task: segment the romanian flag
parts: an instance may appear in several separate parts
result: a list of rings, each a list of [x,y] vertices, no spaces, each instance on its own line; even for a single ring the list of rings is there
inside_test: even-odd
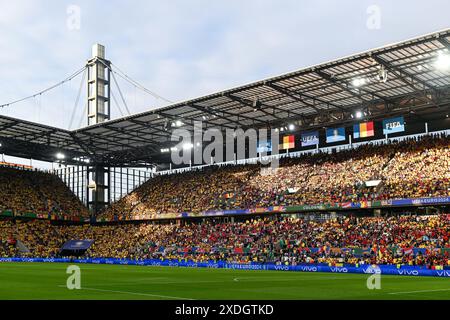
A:
[[[356,139],[370,137],[374,136],[374,124],[371,120],[371,122],[365,122],[357,124],[354,125],[353,136]]]
[[[294,149],[295,147],[295,137],[294,135],[290,135],[288,136],[284,136],[283,138],[283,142],[280,147],[280,149],[286,150],[287,149]]]

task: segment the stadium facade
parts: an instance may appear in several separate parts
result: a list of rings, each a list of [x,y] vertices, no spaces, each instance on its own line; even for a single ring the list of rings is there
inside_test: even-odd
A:
[[[450,29],[194,99],[172,104],[166,107],[111,120],[111,83],[116,82],[114,64],[107,60],[104,47],[96,44],[85,68],[87,75],[87,126],[76,130],[66,130],[0,115],[0,141],[4,154],[58,163],[65,166],[48,173],[9,163],[0,163],[0,185],[5,186],[0,198],[0,262],[47,262],[163,266],[218,269],[295,271],[449,277],[450,133]],[[200,137],[213,135],[226,138],[213,148]],[[183,164],[174,165],[173,158],[181,152],[188,155]],[[266,135],[246,136],[250,130],[271,133],[270,140]],[[186,133],[190,140],[179,142],[180,132]]]
[[[166,107],[116,119],[110,120],[110,85],[114,78],[110,62],[105,57],[104,47],[95,44],[92,58],[87,62],[88,126],[74,130],[67,130],[0,115],[0,134],[3,152],[9,155],[46,161],[58,161],[67,167],[55,171],[90,210],[93,218],[105,207],[147,180],[160,175],[193,170],[192,166],[172,166],[169,151],[175,147],[170,135],[176,127],[194,133],[195,121],[201,121],[205,129],[214,128],[222,132],[229,130],[263,129],[276,130],[280,136],[280,145],[289,140],[289,147],[281,149],[278,158],[299,156],[319,152],[334,152],[356,147],[365,143],[381,143],[409,136],[420,136],[435,132],[445,132],[449,129],[450,97],[449,57],[450,53],[450,30],[445,30],[413,39],[339,59],[197,98],[172,104]],[[239,215],[251,213],[327,211],[349,209],[345,203],[334,207],[319,203],[313,206],[293,207],[244,208],[230,212],[218,211],[217,215]],[[438,197],[431,199],[408,199],[379,203],[352,203],[355,209],[435,205],[449,205],[449,197]],[[235,152],[234,164],[250,163],[259,159],[248,159],[254,150],[247,148],[245,155],[240,159]],[[193,213],[179,212],[166,218],[190,217]],[[212,159],[199,166],[223,165]],[[138,168],[152,168],[151,172],[138,170]],[[205,211],[205,217],[217,214]]]

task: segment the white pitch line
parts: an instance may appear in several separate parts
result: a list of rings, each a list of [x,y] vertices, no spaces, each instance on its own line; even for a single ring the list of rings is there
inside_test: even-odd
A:
[[[226,283],[231,281],[236,282],[274,282],[297,281],[316,281],[339,280],[350,280],[355,279],[357,280],[361,278],[347,277],[336,277],[314,278],[306,277],[286,278],[278,279],[271,277],[237,277],[232,279],[217,280],[193,281],[153,281],[148,284],[176,284],[183,285],[192,284],[215,283]],[[102,286],[110,286],[127,285],[130,283],[141,283],[138,281],[134,281],[130,282],[114,282],[106,284],[102,284]],[[158,277],[153,279],[159,279]],[[149,278],[148,280],[153,280]]]
[[[418,293],[435,292],[446,291],[450,291],[450,287],[449,289],[444,289],[428,290],[413,291],[403,292],[392,292],[387,294],[390,294],[394,295],[397,294],[407,294]]]
[[[238,278],[233,278],[233,281],[237,282],[242,281],[247,282],[251,281],[262,282],[273,282],[294,281],[316,281],[337,280],[358,280],[361,278],[357,277],[332,277],[314,278],[306,277],[286,278],[278,279],[271,277],[272,278],[264,277],[236,277]]]
[[[92,288],[82,287],[81,290],[86,290],[104,292],[109,292],[113,293],[126,294],[143,296],[156,297],[172,299],[181,300],[195,300],[195,299],[179,297],[154,294],[143,293],[124,291],[112,290],[104,289]],[[57,287],[65,287],[67,286],[60,285]]]

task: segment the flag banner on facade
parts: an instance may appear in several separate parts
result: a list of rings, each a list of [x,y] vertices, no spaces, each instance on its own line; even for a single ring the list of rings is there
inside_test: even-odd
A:
[[[399,116],[401,117],[392,118],[383,120],[383,133],[384,135],[389,134],[401,132],[405,132],[404,120],[404,116]]]
[[[371,120],[370,122],[365,122],[353,125],[353,137],[356,139],[371,137],[375,136],[374,129],[374,124]]]
[[[340,127],[336,128],[331,128],[326,130],[326,142],[329,143],[333,143],[343,141],[345,141],[345,128],[343,127]]]
[[[301,138],[301,146],[304,147],[308,146],[317,145],[319,144],[319,136],[318,131],[309,131],[311,132],[306,132],[302,133]]]
[[[279,148],[285,150],[288,149],[294,149],[295,147],[295,137],[294,135],[290,135],[288,136],[284,136],[283,138],[283,142],[280,147],[282,148]]]

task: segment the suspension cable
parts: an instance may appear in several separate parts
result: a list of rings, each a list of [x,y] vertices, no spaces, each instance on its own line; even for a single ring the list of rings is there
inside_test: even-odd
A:
[[[159,99],[165,101],[169,103],[174,103],[174,102],[170,100],[165,98],[158,94],[148,89],[138,82],[119,69],[116,65],[111,62],[111,65],[115,67],[113,69],[102,61],[100,60],[113,74],[117,74],[117,75],[137,88],[138,88],[157,99]]]
[[[117,71],[114,70],[113,72],[136,87],[140,89],[154,97],[154,98],[162,100],[169,103],[174,103],[174,102],[166,98],[165,98],[158,94],[148,89],[130,77],[122,71],[115,65],[111,63]]]
[[[80,128],[81,127],[83,122],[84,116],[87,113],[88,109],[88,103],[86,100],[85,104],[82,115],[81,115],[79,123],[77,128]],[[88,123],[87,124],[88,126]]]
[[[54,85],[51,86],[41,91],[29,96],[27,96],[23,98],[9,102],[10,103],[1,104],[0,107],[1,108],[13,105],[26,100],[34,98],[43,94],[57,87],[58,87],[71,80],[80,74],[84,71],[86,67],[83,67],[72,74],[68,77]]]
[[[119,103],[118,102],[115,97],[112,91],[111,92],[111,96],[120,113],[123,118],[125,115],[122,110]]]
[[[71,129],[75,116],[78,104],[80,99],[81,93],[86,75],[87,72],[86,71],[87,69],[85,68],[83,73],[76,99],[72,112],[68,128]]]
[[[112,73],[112,75],[114,82],[115,83],[117,88],[122,101],[125,107],[128,114],[129,115],[131,115],[131,113],[129,109],[125,99],[120,88],[115,76],[114,77],[114,73]]]

